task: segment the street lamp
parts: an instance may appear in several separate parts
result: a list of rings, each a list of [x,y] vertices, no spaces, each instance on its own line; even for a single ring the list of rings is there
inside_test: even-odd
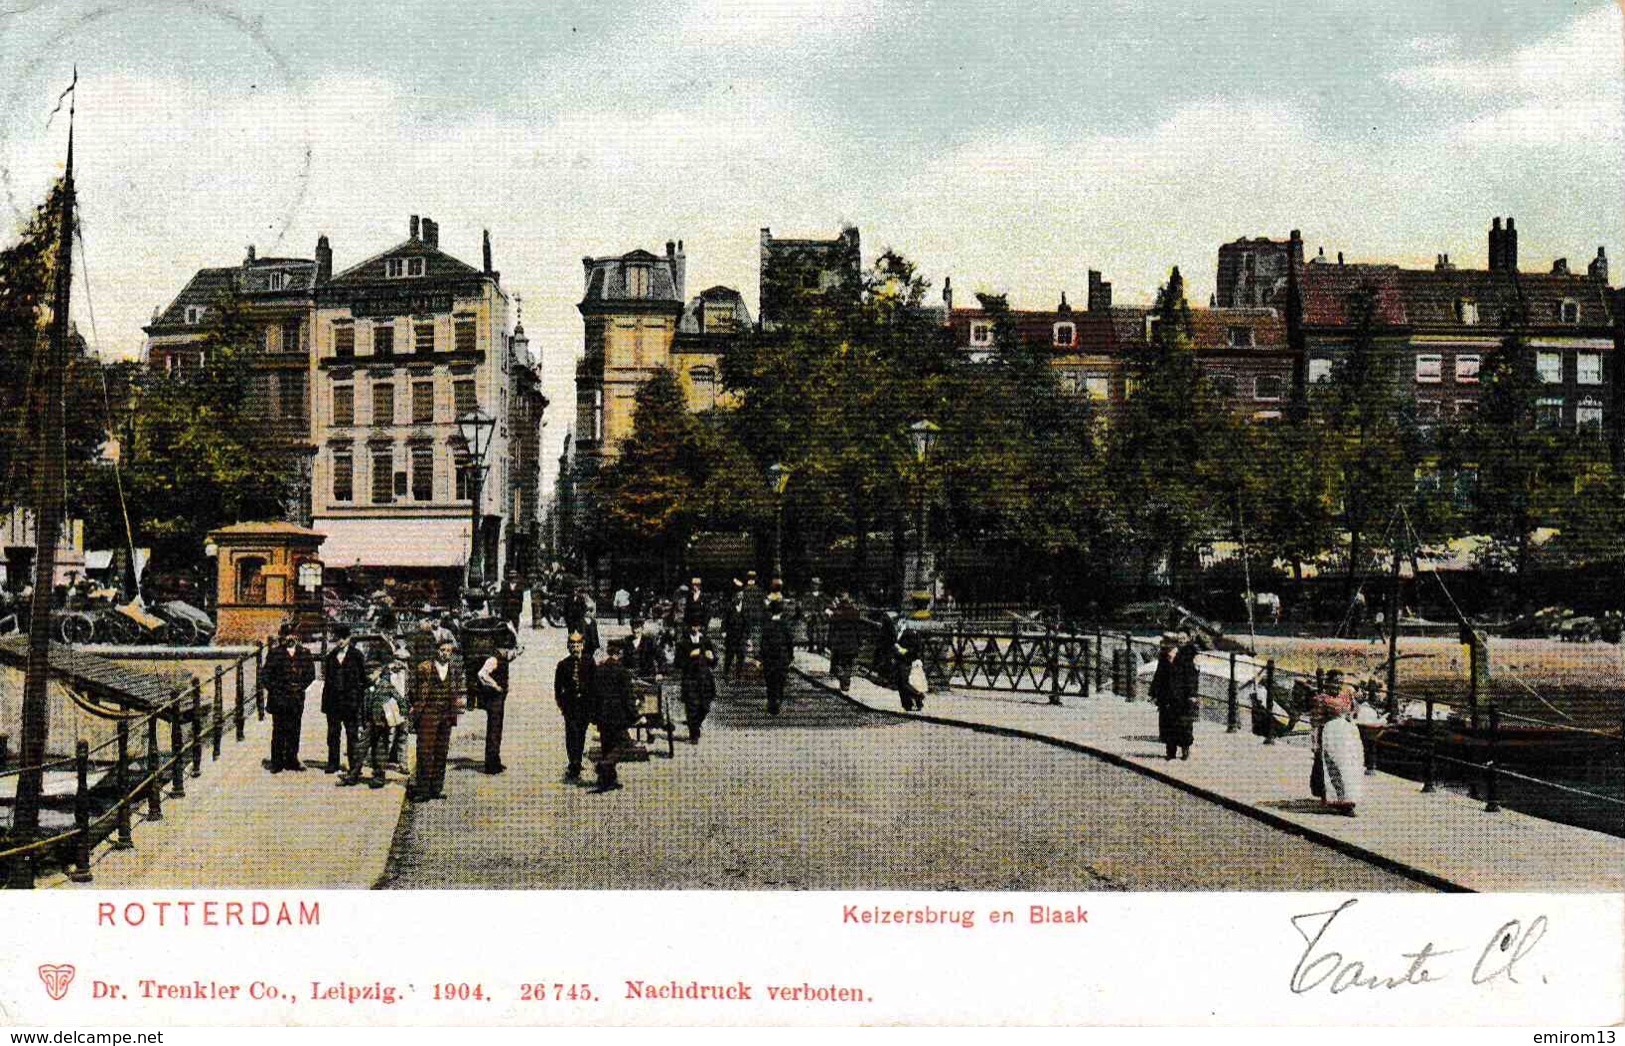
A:
[[[484,582],[480,540],[485,459],[495,429],[496,419],[477,406],[457,419],[457,428],[469,455],[468,476],[471,505],[471,538],[467,582],[470,589],[480,587]]]
[[[936,424],[929,420],[921,419],[911,424],[908,431],[918,466],[917,480],[918,488],[918,522],[917,526],[918,546],[916,551],[912,590],[917,591],[924,590],[928,586],[926,556],[926,550],[928,546],[926,502],[926,470],[930,456],[941,430]]]
[[[769,483],[769,489],[775,500],[775,523],[772,564],[773,577],[777,580],[781,575],[782,525],[783,515],[783,495],[788,478],[788,470],[781,464],[775,463],[767,468]]]

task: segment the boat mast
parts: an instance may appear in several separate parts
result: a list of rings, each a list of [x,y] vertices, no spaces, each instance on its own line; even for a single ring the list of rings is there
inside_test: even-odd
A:
[[[31,410],[35,423],[35,496],[36,552],[25,681],[21,711],[20,763],[12,829],[14,842],[27,843],[38,833],[49,724],[48,684],[50,631],[57,547],[62,524],[65,471],[64,379],[68,363],[68,335],[75,194],[73,175],[73,106],[70,102],[68,152],[61,193],[50,333]],[[12,885],[32,886],[32,858],[12,862]]]
[[[1392,570],[1387,612],[1389,621],[1388,648],[1388,659],[1386,677],[1386,686],[1388,705],[1388,718],[1391,723],[1399,721],[1399,704],[1397,692],[1397,669],[1398,665],[1397,642],[1399,622],[1401,575],[1401,542],[1396,538],[1392,552]]]

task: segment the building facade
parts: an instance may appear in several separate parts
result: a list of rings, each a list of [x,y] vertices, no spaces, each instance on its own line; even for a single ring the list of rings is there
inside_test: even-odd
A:
[[[776,239],[769,228],[760,229],[759,293],[758,304],[761,330],[771,331],[787,325],[804,324],[824,313],[856,307],[862,296],[862,266],[859,229],[848,225],[834,239]]]
[[[431,219],[412,216],[407,239],[316,286],[311,362],[311,433],[317,452],[313,488],[313,527],[327,538],[322,553],[329,567],[385,574],[432,584],[443,597],[462,583],[477,517],[481,580],[494,581],[503,569],[514,500],[513,370],[531,363],[517,360],[508,330],[509,300],[491,263],[490,234],[484,235],[482,267],[476,268],[440,250],[438,226]],[[474,471],[456,420],[478,408],[495,418],[482,480]]]

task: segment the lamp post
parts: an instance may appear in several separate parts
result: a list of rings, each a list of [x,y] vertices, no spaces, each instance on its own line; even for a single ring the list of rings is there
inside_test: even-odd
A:
[[[775,500],[775,524],[773,545],[772,566],[773,579],[781,578],[781,568],[783,507],[783,494],[788,478],[788,470],[781,464],[775,463],[768,468],[769,489]]]
[[[471,531],[467,578],[467,584],[470,589],[480,588],[484,581],[480,536],[482,518],[485,459],[495,427],[495,418],[476,405],[474,409],[457,418],[457,427],[469,454],[468,481],[471,504]]]
[[[917,463],[918,509],[917,529],[918,543],[915,558],[912,590],[924,590],[929,581],[926,577],[926,550],[928,546],[926,500],[926,468],[940,430],[939,426],[929,420],[921,419],[909,425],[909,434]]]

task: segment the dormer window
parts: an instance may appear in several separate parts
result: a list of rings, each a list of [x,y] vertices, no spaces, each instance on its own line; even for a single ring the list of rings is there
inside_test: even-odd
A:
[[[1578,324],[1580,320],[1580,307],[1578,302],[1572,299],[1566,299],[1560,303],[1559,312],[1560,322],[1564,324]]]
[[[628,298],[647,298],[650,293],[650,267],[646,265],[631,265],[625,269],[626,291]]]
[[[399,278],[422,277],[425,273],[425,259],[419,256],[404,258],[391,258],[385,260],[385,277],[390,278]]]
[[[202,322],[206,310],[204,306],[190,305],[185,308],[185,324],[196,324]]]
[[[1457,321],[1463,325],[1477,325],[1479,321],[1478,305],[1473,299],[1461,299],[1456,302]]]
[[[1250,348],[1254,346],[1254,332],[1251,327],[1243,326],[1233,326],[1228,328],[1228,345],[1233,348]]]
[[[704,333],[724,333],[733,331],[736,326],[736,317],[732,306],[725,304],[705,304],[702,314],[703,327]]]
[[[970,345],[975,346],[991,346],[993,342],[993,324],[989,322],[973,322],[970,327]]]
[[[286,289],[287,283],[287,274],[283,272],[271,272],[268,277],[268,290],[272,292],[278,292]]]
[[[1053,332],[1053,345],[1059,347],[1070,347],[1076,344],[1076,331],[1075,324],[1070,322],[1054,323]]]

